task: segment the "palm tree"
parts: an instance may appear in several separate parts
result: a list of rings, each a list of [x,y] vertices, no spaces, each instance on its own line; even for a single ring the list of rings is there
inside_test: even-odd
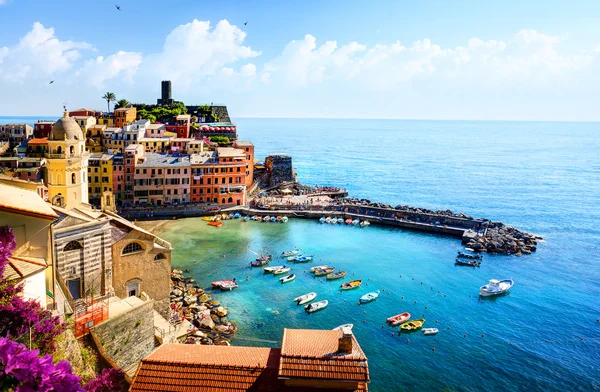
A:
[[[107,100],[108,112],[110,112],[110,103],[116,101],[116,96],[114,93],[110,92],[106,92],[103,96],[102,99]]]
[[[121,99],[119,100],[118,100],[115,106],[115,108],[124,108],[131,104],[125,99]]]

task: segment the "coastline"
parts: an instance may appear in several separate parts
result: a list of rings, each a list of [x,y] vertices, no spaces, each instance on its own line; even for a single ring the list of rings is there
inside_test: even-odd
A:
[[[158,235],[164,231],[168,226],[169,224],[173,222],[173,219],[159,219],[155,220],[141,221],[136,221],[135,224],[141,228],[153,234]]]

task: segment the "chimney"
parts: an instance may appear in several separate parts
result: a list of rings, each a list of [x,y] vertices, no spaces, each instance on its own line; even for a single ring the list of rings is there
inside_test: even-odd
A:
[[[338,345],[338,351],[339,353],[350,354],[352,353],[352,332],[350,328],[346,327],[343,327],[345,328],[342,328],[342,336],[343,337],[339,338]]]

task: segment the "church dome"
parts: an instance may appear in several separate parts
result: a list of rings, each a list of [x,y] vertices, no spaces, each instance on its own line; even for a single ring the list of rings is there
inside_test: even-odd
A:
[[[76,121],[68,116],[68,112],[65,111],[63,117],[56,122],[53,126],[48,138],[48,140],[84,140],[84,136],[79,126]]]

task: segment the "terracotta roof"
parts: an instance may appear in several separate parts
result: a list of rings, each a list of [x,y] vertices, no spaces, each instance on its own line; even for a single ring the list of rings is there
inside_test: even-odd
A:
[[[45,270],[47,266],[45,259],[41,258],[29,257],[12,257],[8,259],[9,262],[6,267],[3,277],[7,279],[7,280],[11,280],[23,278]]]
[[[161,346],[142,361],[135,375],[130,391],[134,392],[143,391],[201,391],[278,391],[277,368],[280,350],[269,348],[166,344]]]
[[[53,219],[59,217],[53,210],[50,205],[45,202],[36,192],[2,184],[0,184],[0,209],[4,210],[15,211],[43,217],[49,219]]]
[[[279,377],[296,378],[320,379],[361,382],[369,382],[369,376],[367,359],[353,334],[352,338],[352,353],[346,354],[338,352],[338,342],[344,332],[337,330],[314,330],[284,329],[279,370]]]
[[[31,139],[28,141],[28,145],[36,145],[47,144],[47,137],[45,138],[35,138]]]

